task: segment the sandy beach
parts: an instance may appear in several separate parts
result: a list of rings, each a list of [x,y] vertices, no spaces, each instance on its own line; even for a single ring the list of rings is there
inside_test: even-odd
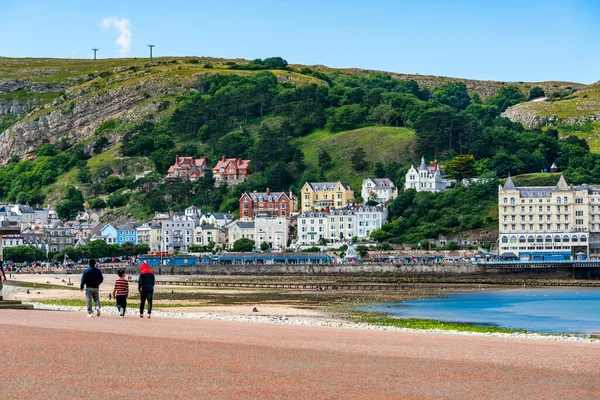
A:
[[[142,319],[106,315],[90,319],[80,313],[64,312],[0,310],[0,330],[3,336],[2,362],[12,367],[3,369],[2,399],[99,398],[320,398],[415,398],[448,399],[464,398],[519,399],[557,398],[566,399],[595,399],[600,391],[600,347],[594,344],[520,340],[494,337],[449,335],[442,336],[416,332],[385,332],[298,326],[164,318]]]

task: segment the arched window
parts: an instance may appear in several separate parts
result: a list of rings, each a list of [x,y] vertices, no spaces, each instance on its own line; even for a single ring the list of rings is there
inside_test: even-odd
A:
[[[536,242],[539,243],[543,243],[543,241],[544,241],[542,236],[537,236],[536,238]]]
[[[527,241],[529,243],[534,243],[535,241],[535,240],[534,236],[528,236]]]
[[[565,235],[563,237],[563,242],[565,242],[565,243],[570,241],[570,240],[569,236]]]
[[[507,204],[508,200],[506,197],[503,199],[503,203],[506,204]]]
[[[510,199],[511,205],[515,205],[515,198],[513,197],[511,197],[511,201]]]
[[[567,204],[568,202],[568,198],[565,196],[563,199],[564,203]]]
[[[559,197],[556,198],[557,204],[561,204],[561,198]]]
[[[510,239],[510,243],[517,243],[517,237],[515,236],[511,236]]]
[[[508,238],[507,236],[503,236],[501,240],[503,244],[504,243],[508,243]]]
[[[526,239],[525,236],[520,236],[519,239],[519,243],[526,243]]]
[[[580,238],[580,241],[583,242],[587,242],[587,237],[584,235],[583,234]]]
[[[557,235],[557,236],[554,237],[554,242],[556,243],[560,243],[561,241],[561,237]]]
[[[578,242],[579,240],[578,236],[575,235],[571,237],[571,241],[574,242]]]
[[[551,243],[552,241],[551,235],[550,237],[549,235],[545,237],[545,242],[547,243]]]

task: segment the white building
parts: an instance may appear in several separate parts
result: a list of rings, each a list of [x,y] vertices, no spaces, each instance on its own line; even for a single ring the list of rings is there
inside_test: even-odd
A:
[[[562,176],[555,187],[516,187],[510,176],[504,185],[499,187],[499,255],[510,253],[524,259],[568,259],[583,254],[600,254],[600,187],[584,185],[570,187]]]
[[[161,233],[162,239],[161,251],[167,251],[171,252],[176,251],[187,251],[189,245],[194,244],[194,230],[196,226],[195,220],[187,216],[183,213],[175,213],[171,220],[162,221],[161,225],[162,235]]]
[[[4,235],[2,238],[2,244],[3,248],[22,246],[24,243],[24,239],[22,235],[18,234],[19,235]]]
[[[364,180],[363,179],[361,196],[364,204],[371,200],[378,202],[380,204],[384,204],[397,197],[398,193],[397,188],[391,180],[387,178],[377,179],[379,178],[369,178]]]
[[[381,206],[363,206],[359,207],[348,207],[341,209],[331,210],[328,212],[307,212],[301,213],[298,217],[298,243],[304,245],[318,244],[321,238],[328,240],[349,240],[355,236],[360,239],[368,238],[373,231],[381,228],[387,221],[388,209]]]
[[[217,226],[211,225],[198,225],[194,230],[194,244],[198,246],[206,246],[212,243],[216,246],[223,248],[225,247],[226,235],[225,230]]]
[[[269,217],[265,215],[257,215],[254,221],[255,229],[255,244],[257,248],[264,242],[268,244],[270,249],[284,249],[288,246],[289,230],[289,219],[285,217]]]
[[[424,157],[422,156],[421,163],[418,168],[415,168],[413,164],[406,175],[405,186],[403,190],[414,189],[418,192],[424,191],[429,192],[438,192],[443,191],[450,187],[450,182],[443,177],[443,173],[436,161],[431,162],[429,166],[426,165]]]
[[[199,220],[199,224],[211,225],[215,225],[221,228],[223,228],[228,224],[234,220],[232,214],[226,213],[205,213],[200,216]]]
[[[256,244],[255,235],[255,223],[253,222],[234,221],[234,222],[228,225],[227,234],[228,235],[227,246],[230,249],[232,249],[235,242],[238,240],[243,238],[253,240]]]
[[[156,252],[161,251],[162,233],[162,225],[152,222],[150,222],[136,227],[137,235],[137,244],[144,244],[149,246],[150,250]]]

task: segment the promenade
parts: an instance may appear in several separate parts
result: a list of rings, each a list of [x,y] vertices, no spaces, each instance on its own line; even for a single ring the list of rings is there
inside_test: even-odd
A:
[[[18,311],[0,310],[2,399],[109,398],[377,398],[473,398],[534,399],[545,398],[578,399],[597,398],[600,391],[600,345],[593,343],[578,343],[425,333],[362,331],[358,330],[166,318],[141,319],[134,317],[120,319],[112,313],[89,319],[82,313],[50,311]]]

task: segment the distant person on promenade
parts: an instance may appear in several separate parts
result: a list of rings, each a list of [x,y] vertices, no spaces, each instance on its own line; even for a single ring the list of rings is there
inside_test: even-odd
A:
[[[140,273],[138,279],[138,289],[140,293],[140,318],[143,318],[144,309],[146,300],[148,301],[148,313],[147,317],[150,318],[151,316],[152,308],[153,294],[155,282],[155,277],[154,273],[145,261],[140,266]]]
[[[85,286],[86,292],[86,300],[88,317],[93,317],[92,302],[93,299],[96,308],[96,314],[99,318],[101,312],[100,311],[99,287],[103,280],[103,275],[99,268],[96,267],[96,260],[92,258],[89,261],[89,267],[83,272],[81,280],[80,289],[82,292]]]
[[[115,283],[112,295],[116,300],[116,306],[122,319],[124,318],[126,311],[127,303],[127,299],[129,292],[129,284],[125,277],[125,269],[118,269],[117,273],[119,277],[115,282]]]

